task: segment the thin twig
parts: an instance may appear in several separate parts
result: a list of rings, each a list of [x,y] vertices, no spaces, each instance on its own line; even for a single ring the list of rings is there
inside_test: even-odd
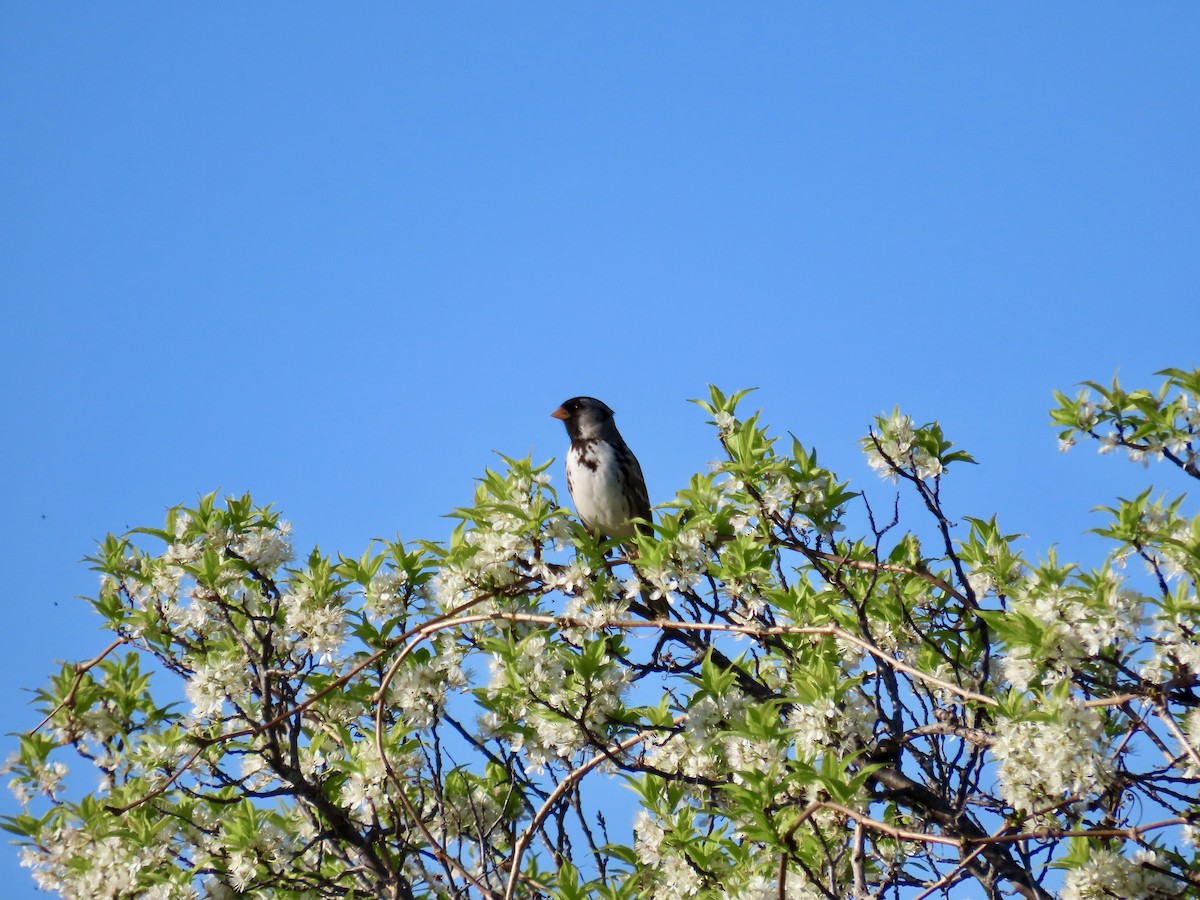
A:
[[[122,807],[107,805],[105,809],[116,815],[121,815],[141,805],[162,794],[188,769],[211,743],[206,743],[201,746],[181,765],[175,771],[164,783],[144,796]]]
[[[856,822],[876,831],[901,840],[906,840],[918,843],[934,843],[957,847],[961,847],[966,839],[952,838],[931,834],[911,831],[893,826],[865,815],[862,811],[830,801],[823,801],[822,807],[841,813]]]
[[[509,878],[503,900],[512,900],[519,875],[520,863],[524,852],[535,833],[565,793],[572,788],[590,771],[616,754],[625,752],[645,740],[654,729],[647,729],[597,753],[585,763],[570,772],[566,776],[555,788],[516,841],[510,865]],[[681,715],[676,717],[675,724],[682,722],[686,717]]]
[[[937,587],[964,604],[970,603],[964,595],[943,579],[926,570],[897,564],[854,559],[845,554],[835,554],[822,551],[805,549],[805,555],[815,556],[839,565],[866,571],[882,571],[915,576]]]
[[[1122,828],[1066,829],[1041,829],[1009,834],[998,834],[977,838],[963,838],[965,843],[983,845],[1011,843],[1029,840],[1039,840],[1075,837],[1092,838],[1123,838],[1136,841],[1146,832],[1188,823],[1188,819],[1183,817],[1173,817],[1145,825]]]
[[[1156,700],[1155,705],[1159,717],[1182,746],[1187,755],[1191,758],[1195,765],[1200,766],[1200,754],[1179,728],[1164,701]]]
[[[941,888],[949,885],[959,877],[976,857],[983,853],[985,846],[981,844],[967,855],[961,858],[958,864],[948,873],[912,900],[924,900]]]
[[[127,642],[127,638],[121,635],[95,657],[88,661],[75,664],[75,677],[70,689],[59,704],[36,726],[28,733],[35,734],[66,706],[73,704],[76,694],[84,676],[89,670],[97,665],[110,653],[119,646]]]

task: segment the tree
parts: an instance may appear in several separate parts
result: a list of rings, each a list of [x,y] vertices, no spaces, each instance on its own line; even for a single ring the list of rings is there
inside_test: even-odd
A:
[[[901,412],[877,419],[862,444],[873,466],[919,500],[921,517],[910,525],[867,504],[796,439],[786,447],[753,416],[738,413],[745,394],[713,391],[706,402],[725,458],[677,493],[629,561],[590,537],[558,503],[544,466],[516,458],[485,474],[447,543],[377,542],[358,557],[312,554],[296,563],[284,519],[247,496],[170,509],[164,526],[108,537],[92,561],[104,580],[93,603],[115,637],[94,659],[63,667],[37,696],[45,721],[24,736],[9,767],[24,813],[6,819],[39,883],[68,897],[221,897],[240,892],[281,897],[839,898],[952,896],[966,882],[971,896],[1168,897],[1200,893],[1194,847],[1200,768],[1200,519],[1182,515],[1183,500],[1140,496],[1116,502],[1099,532],[1114,547],[1100,568],[1029,558],[992,517],[953,519],[942,494],[951,470],[972,461],[933,424],[918,426]],[[1091,384],[1051,412],[1065,447],[1083,437],[1197,477],[1200,371],[1168,370],[1157,393]],[[100,790],[70,797],[63,758],[75,755],[103,774]],[[641,804],[633,826],[613,819],[612,790],[624,781]],[[649,603],[669,597],[671,618],[654,620]],[[1121,568],[1140,559],[1150,578]]]

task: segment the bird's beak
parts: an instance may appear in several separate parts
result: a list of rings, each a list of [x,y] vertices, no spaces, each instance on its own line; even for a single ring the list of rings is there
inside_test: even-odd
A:
[[[556,419],[565,420],[569,418],[569,414],[562,405],[560,407],[553,411],[550,415]]]

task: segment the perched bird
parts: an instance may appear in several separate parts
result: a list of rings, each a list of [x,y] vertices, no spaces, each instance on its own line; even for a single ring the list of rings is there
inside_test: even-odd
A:
[[[652,514],[644,478],[638,461],[621,436],[615,424],[612,410],[602,402],[592,397],[576,397],[566,401],[550,415],[563,421],[571,441],[566,460],[567,485],[578,514],[593,535],[624,539],[633,537],[636,529],[647,535],[652,531],[650,524]],[[651,599],[647,591],[641,589],[642,602],[652,617],[667,619],[670,612],[668,599],[661,595]],[[645,520],[635,526],[633,519]]]
[[[651,520],[651,510],[644,478],[638,461],[621,436],[615,424],[612,410],[602,402],[592,397],[576,397],[566,401],[550,415],[563,421],[571,441],[566,460],[567,485],[578,514],[593,535],[624,539],[632,537],[636,531],[632,519],[641,518],[647,523]],[[638,526],[644,534],[650,532],[649,524]]]

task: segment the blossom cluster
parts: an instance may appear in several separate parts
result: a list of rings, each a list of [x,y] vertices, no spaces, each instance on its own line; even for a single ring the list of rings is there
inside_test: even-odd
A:
[[[1000,794],[1009,806],[1024,813],[1038,815],[1055,809],[1065,802],[1069,805],[1094,797],[1112,781],[1113,770],[1104,752],[1104,722],[1099,710],[1064,701],[1058,708],[1044,709],[1022,718],[999,718],[991,753],[1000,763],[997,773]]]
[[[925,480],[939,477],[945,471],[942,461],[918,443],[918,431],[911,416],[896,411],[890,417],[877,419],[879,432],[865,444],[868,464],[883,476],[891,479],[894,483],[899,479],[897,468],[911,468],[919,479]]]
[[[1145,900],[1172,900],[1181,896],[1179,882],[1162,871],[1164,861],[1160,853],[1146,848],[1140,848],[1128,857],[1108,849],[1094,849],[1085,864],[1068,872],[1060,895],[1063,900],[1110,900],[1115,897]]]
[[[569,759],[595,742],[596,736],[607,733],[608,724],[623,705],[623,696],[630,683],[629,671],[612,658],[593,666],[589,654],[579,654],[562,644],[550,644],[545,633],[538,631],[523,639],[512,654],[493,654],[491,662],[491,679],[486,690],[495,707],[481,717],[480,723],[486,734],[504,733],[524,755],[532,769],[540,772],[553,761]],[[590,646],[599,648],[605,639],[597,638]]]
[[[1136,639],[1145,622],[1143,597],[1126,587],[1116,573],[1106,568],[1084,580],[1069,581],[1064,570],[1050,566],[1033,570],[1028,578],[1014,587],[1010,603],[1011,614],[1027,616],[1039,625],[1036,645],[1010,641],[1009,651],[1001,663],[1006,680],[1021,691],[1030,688],[1046,689],[1071,678],[1073,669],[1081,660],[1093,658],[1105,651],[1120,652]]]

